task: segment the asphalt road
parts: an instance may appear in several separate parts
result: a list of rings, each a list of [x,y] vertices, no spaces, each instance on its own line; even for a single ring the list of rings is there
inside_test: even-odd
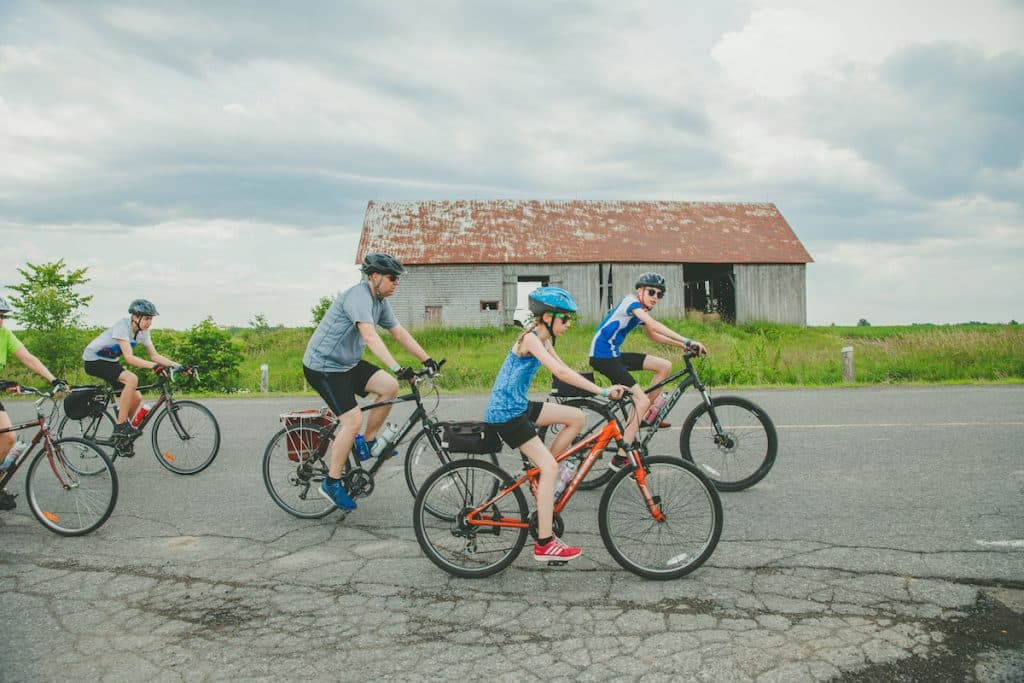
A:
[[[160,467],[140,440],[135,459],[117,461],[122,493],[112,519],[91,536],[72,540],[55,536],[36,523],[24,505],[0,517],[0,680],[274,680],[579,679],[710,680],[1022,680],[1024,669],[1024,386],[737,392],[763,405],[779,427],[780,455],[769,477],[745,493],[723,494],[725,524],[721,543],[704,567],[675,582],[648,582],[620,568],[605,551],[596,528],[598,492],[582,493],[565,515],[567,540],[585,546],[584,557],[564,568],[547,568],[524,554],[505,572],[482,581],[450,578],[422,555],[411,528],[411,500],[397,459],[382,469],[373,495],[345,519],[339,512],[319,521],[296,520],[274,505],[259,475],[262,452],[282,410],[316,406],[310,399],[207,400],[224,433],[221,454],[208,471],[193,477],[177,477]],[[482,396],[445,397],[437,410],[443,417],[471,419],[482,415]],[[659,436],[659,452],[676,453],[675,430]],[[30,413],[31,404],[5,401],[15,418]],[[677,425],[696,399],[689,397],[669,418]]]

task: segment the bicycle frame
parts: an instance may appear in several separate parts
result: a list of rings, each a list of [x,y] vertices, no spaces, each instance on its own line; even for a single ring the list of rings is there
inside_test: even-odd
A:
[[[650,492],[646,482],[647,471],[644,466],[641,451],[630,449],[624,444],[622,426],[613,413],[617,408],[625,414],[622,406],[628,398],[609,408],[601,431],[587,437],[556,456],[555,460],[559,463],[584,451],[588,451],[572,480],[567,485],[554,507],[554,513],[559,514],[568,504],[578,487],[612,441],[628,453],[635,479],[649,510],[656,521],[661,522],[666,519]],[[487,509],[528,482],[534,493],[540,476],[539,467],[530,467],[518,479],[498,492],[494,497],[465,514],[467,523],[477,527],[503,527],[520,529],[529,528],[529,520],[486,519],[484,515]]]
[[[53,440],[48,428],[49,420],[43,413],[41,406],[44,400],[49,397],[33,389],[33,393],[41,394],[41,398],[35,402],[37,416],[35,420],[30,420],[15,424],[8,428],[0,429],[0,433],[16,432],[34,427],[39,427],[29,444],[11,466],[0,477],[0,491],[4,488],[24,462],[36,452],[36,448],[41,442],[46,450],[51,469],[62,487],[66,489],[70,486],[61,475],[54,463],[54,451],[52,447]],[[56,412],[56,402],[50,413],[50,419]]]
[[[158,414],[162,408],[170,413],[171,423],[180,438],[185,439],[188,435],[178,419],[177,414],[171,408],[173,404],[173,394],[170,384],[170,380],[165,379],[155,383],[136,387],[140,392],[159,387],[160,393],[151,409],[145,414],[137,427],[141,434],[145,428]],[[121,390],[115,391],[107,386],[102,388],[106,396],[106,408],[111,406],[113,399],[118,398],[123,394]],[[99,445],[114,447],[116,439],[98,439],[94,432],[88,439]],[[101,422],[98,416],[92,424],[97,428]]]

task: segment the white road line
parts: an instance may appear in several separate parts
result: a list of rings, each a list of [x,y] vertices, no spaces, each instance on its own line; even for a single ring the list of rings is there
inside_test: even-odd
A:
[[[958,427],[1015,426],[1019,427],[1024,426],[1024,421],[1007,421],[1005,422],[954,422],[932,423],[848,423],[826,424],[808,424],[776,425],[776,429],[819,429],[842,428],[862,428],[866,427],[885,428],[916,427]]]
[[[992,541],[976,540],[975,543],[982,546],[988,547],[1003,548],[1020,549],[1024,550],[1024,540],[1000,540]]]

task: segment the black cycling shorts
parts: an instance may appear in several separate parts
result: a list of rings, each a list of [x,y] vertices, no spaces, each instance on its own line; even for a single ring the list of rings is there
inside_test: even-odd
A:
[[[642,370],[646,355],[642,353],[624,353],[616,358],[602,358],[590,357],[589,362],[591,367],[608,378],[615,384],[620,384],[630,388],[638,382],[629,372]]]
[[[543,402],[530,401],[527,411],[517,417],[505,422],[491,424],[495,431],[510,448],[518,448],[537,435],[535,424],[543,407]]]
[[[87,374],[104,380],[112,387],[116,390],[124,389],[124,384],[118,380],[119,376],[125,369],[119,364],[121,363],[101,360],[84,361],[84,368]]]
[[[360,360],[352,369],[344,372],[325,372],[315,371],[304,365],[303,370],[305,378],[310,385],[322,398],[335,415],[339,416],[358,406],[355,395],[365,397],[368,393],[366,386],[372,376],[382,369],[364,360]]]

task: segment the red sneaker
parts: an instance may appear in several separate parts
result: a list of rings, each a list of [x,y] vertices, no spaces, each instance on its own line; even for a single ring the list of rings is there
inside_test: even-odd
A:
[[[658,429],[666,429],[671,428],[671,424],[667,422],[663,421],[658,424]],[[651,426],[649,422],[643,421],[641,423],[641,427],[647,427]]]
[[[566,561],[574,559],[580,556],[582,552],[581,547],[568,546],[556,537],[552,537],[543,547],[535,543],[533,555],[535,560],[543,562],[556,561]]]

